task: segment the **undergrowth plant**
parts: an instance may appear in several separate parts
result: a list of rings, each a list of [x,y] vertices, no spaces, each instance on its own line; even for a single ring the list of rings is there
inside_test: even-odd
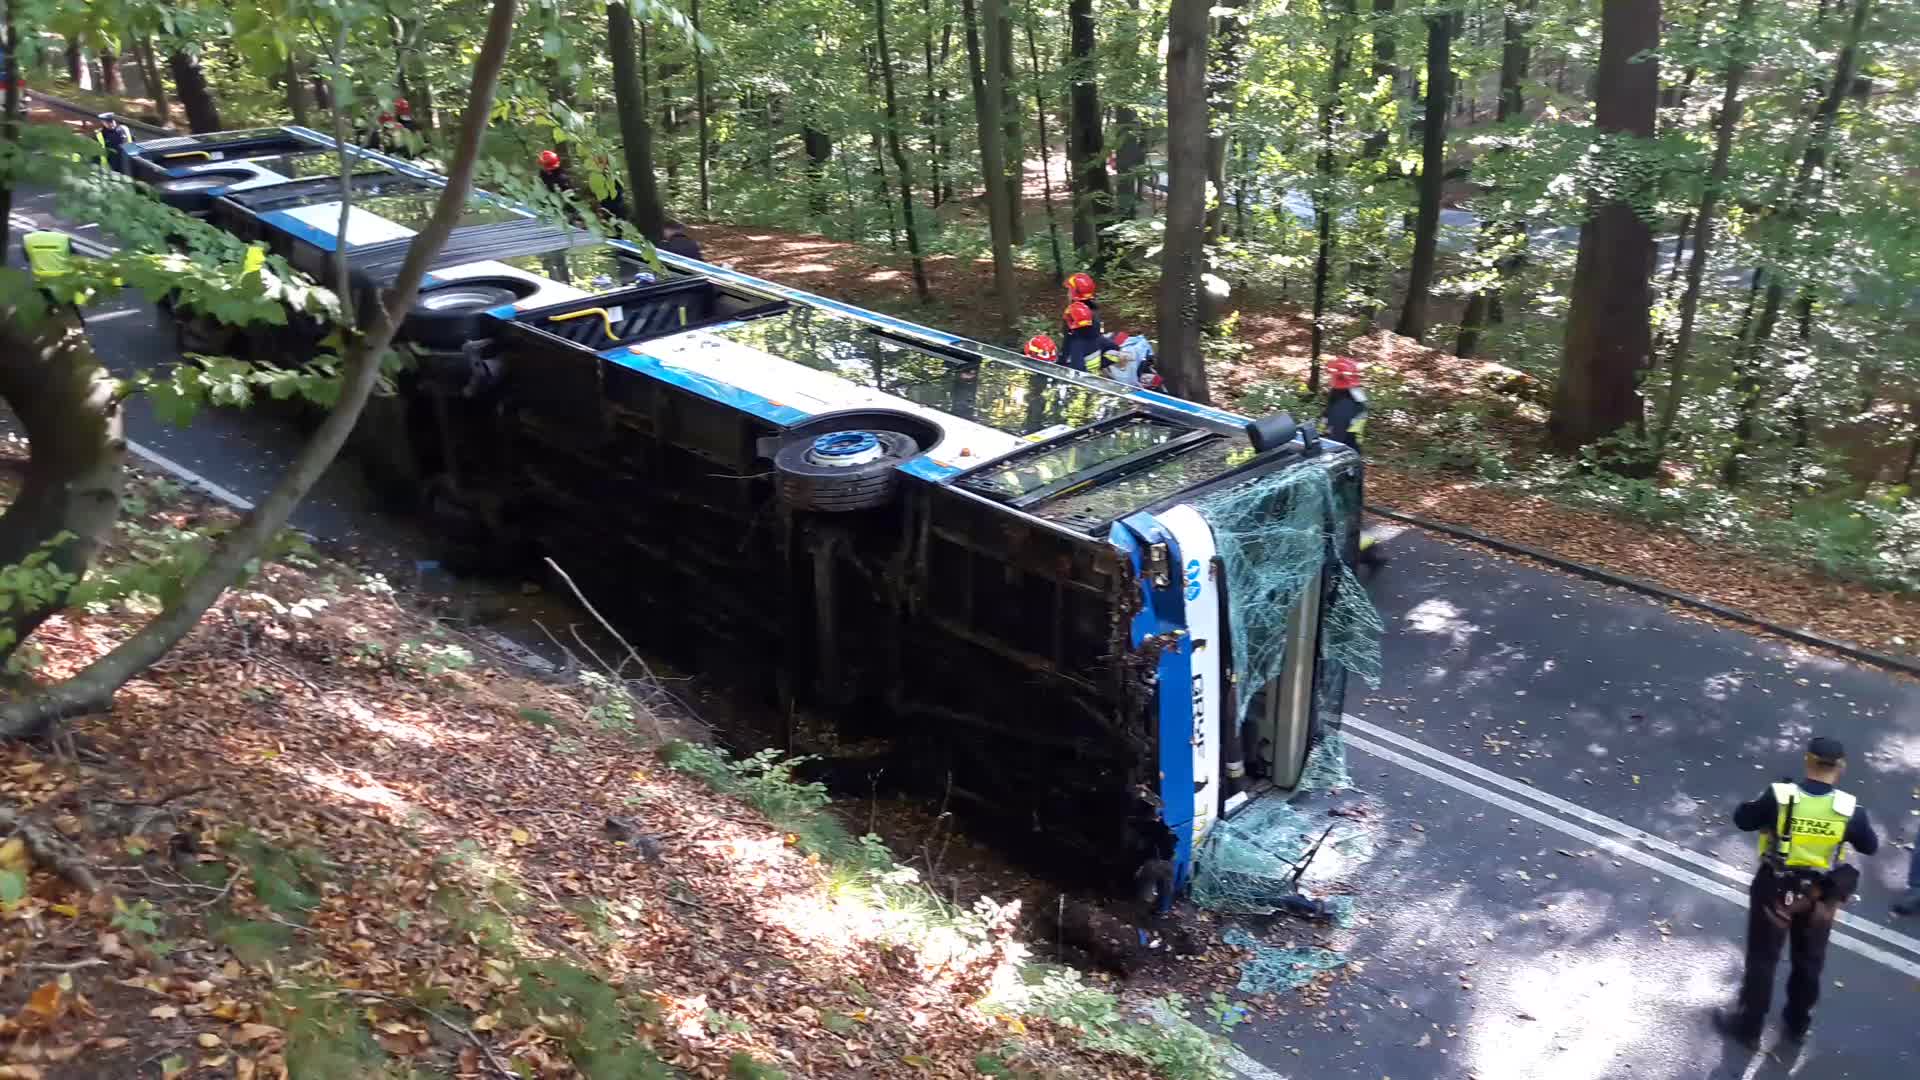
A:
[[[775,827],[795,837],[796,847],[820,856],[827,868],[828,884],[840,897],[872,905],[895,936],[928,954],[984,956],[990,954],[1020,970],[1011,987],[1004,978],[982,1007],[994,1016],[1043,1018],[1073,1030],[1085,1046],[1141,1060],[1172,1080],[1214,1080],[1228,1076],[1217,1039],[1187,1019],[1187,1004],[1176,995],[1149,1002],[1150,1017],[1109,992],[1085,984],[1077,971],[1028,962],[1025,948],[1007,938],[1018,908],[981,897],[972,908],[959,908],[924,886],[916,869],[900,865],[879,837],[869,834],[855,839],[828,808],[831,801],[823,785],[795,780],[794,771],[806,758],[786,758],[771,748],[739,760],[717,748],[676,740],[661,749],[670,767],[700,778],[717,791],[738,797],[761,811]]]

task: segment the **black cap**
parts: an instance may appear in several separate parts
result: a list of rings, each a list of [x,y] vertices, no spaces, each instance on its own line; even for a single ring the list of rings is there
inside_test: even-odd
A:
[[[1824,763],[1833,764],[1844,760],[1845,752],[1841,741],[1828,737],[1815,737],[1807,744],[1806,755]]]

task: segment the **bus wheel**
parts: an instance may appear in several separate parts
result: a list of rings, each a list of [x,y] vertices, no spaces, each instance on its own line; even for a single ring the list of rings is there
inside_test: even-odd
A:
[[[773,460],[781,499],[794,509],[824,512],[849,512],[886,505],[893,497],[897,480],[896,467],[920,453],[922,449],[913,437],[895,431],[862,429],[831,432],[799,438],[778,449]]]
[[[175,319],[177,348],[180,354],[226,355],[232,352],[238,337],[232,328],[204,314],[175,309]]]

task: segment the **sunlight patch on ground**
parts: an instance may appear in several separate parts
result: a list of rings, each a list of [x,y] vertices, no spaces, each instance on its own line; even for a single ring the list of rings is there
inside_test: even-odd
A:
[[[1664,1040],[1671,1032],[1674,1017],[1697,1013],[1726,998],[1727,986],[1721,947],[1669,941],[1657,945],[1641,942],[1592,943],[1575,954],[1564,952],[1509,956],[1505,961],[1509,974],[1498,994],[1488,993],[1466,1022],[1467,1059],[1479,1080],[1533,1080],[1544,1076],[1560,1080],[1590,1080],[1621,1075],[1619,1053],[1650,1038]]]
[[[362,781],[342,771],[331,771],[308,767],[283,770],[288,774],[311,785],[353,801],[381,807],[404,813],[414,809],[410,802],[383,784],[373,780]]]
[[[1876,767],[1909,772],[1920,772],[1920,732],[1900,732],[1884,736],[1868,753]]]
[[[1404,618],[1412,632],[1447,636],[1457,644],[1463,644],[1471,635],[1481,632],[1481,627],[1465,619],[1463,610],[1445,598],[1434,597],[1423,601],[1410,610]]]

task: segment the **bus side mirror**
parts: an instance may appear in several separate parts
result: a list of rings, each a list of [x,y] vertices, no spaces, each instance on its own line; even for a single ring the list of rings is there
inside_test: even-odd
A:
[[[1264,452],[1278,447],[1292,440],[1296,433],[1297,427],[1292,417],[1285,411],[1261,419],[1249,422],[1244,429],[1251,445],[1258,452]]]

